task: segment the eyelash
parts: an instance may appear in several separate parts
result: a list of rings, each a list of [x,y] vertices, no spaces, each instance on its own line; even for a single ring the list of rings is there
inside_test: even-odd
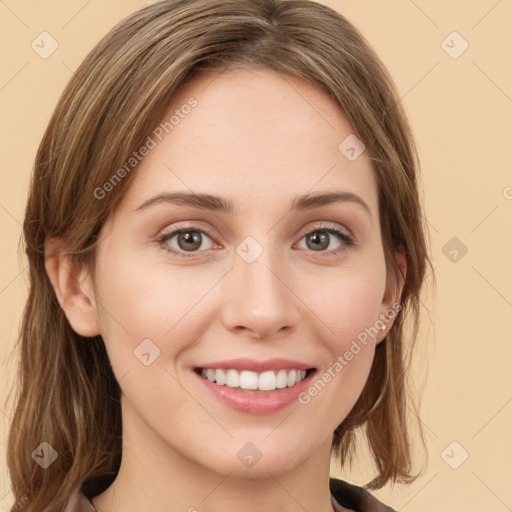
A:
[[[181,226],[167,233],[164,233],[157,238],[156,241],[162,248],[168,252],[183,258],[194,258],[198,252],[204,252],[202,251],[193,251],[188,253],[170,248],[167,242],[176,235],[185,232],[192,231],[207,235],[211,240],[212,237],[209,232],[203,229],[199,229],[192,225],[187,225],[185,226]],[[345,248],[353,246],[355,242],[353,237],[339,228],[329,224],[321,224],[308,231],[301,232],[301,239],[306,236],[310,235],[317,232],[325,232],[338,237],[341,242],[345,245]],[[344,247],[333,250],[325,251],[319,251],[320,253],[327,254],[336,254],[340,251],[344,250]]]

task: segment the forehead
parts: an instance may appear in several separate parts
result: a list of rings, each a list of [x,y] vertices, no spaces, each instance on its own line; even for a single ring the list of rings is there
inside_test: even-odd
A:
[[[371,208],[376,210],[376,184],[370,162],[364,152],[355,160],[349,160],[339,147],[349,137],[354,137],[354,130],[337,104],[321,89],[303,80],[264,69],[237,69],[226,72],[211,72],[201,75],[180,88],[163,114],[159,125],[151,136],[155,144],[139,165],[126,199],[132,204],[164,190],[175,190],[231,196],[237,201],[241,195],[255,198],[267,203],[274,198],[284,203],[283,198],[317,190],[342,189],[364,195]]]

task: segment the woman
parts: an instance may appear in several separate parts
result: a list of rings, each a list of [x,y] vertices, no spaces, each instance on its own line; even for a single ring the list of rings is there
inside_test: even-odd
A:
[[[62,94],[37,153],[23,229],[30,268],[30,290],[21,333],[20,393],[9,437],[8,462],[15,499],[12,511],[202,511],[391,510],[362,488],[328,477],[331,454],[341,465],[350,459],[359,426],[365,430],[378,473],[366,488],[413,480],[407,422],[406,354],[417,334],[420,289],[429,263],[418,190],[418,165],[414,142],[393,83],[373,50],[346,18],[326,7],[309,1],[267,0],[168,0],[145,7],[119,23],[88,55]]]

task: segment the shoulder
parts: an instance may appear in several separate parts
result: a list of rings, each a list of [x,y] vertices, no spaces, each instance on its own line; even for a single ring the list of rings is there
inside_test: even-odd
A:
[[[333,497],[337,502],[337,504],[350,509],[356,512],[395,512],[393,508],[388,507],[378,500],[365,489],[363,488],[335,478],[330,478],[330,490]]]

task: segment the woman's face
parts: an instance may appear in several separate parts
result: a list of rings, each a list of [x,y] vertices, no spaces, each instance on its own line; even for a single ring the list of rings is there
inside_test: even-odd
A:
[[[353,135],[349,122],[324,92],[300,81],[264,70],[239,70],[228,73],[206,75],[180,90],[162,119],[167,126],[153,132],[129,189],[101,232],[93,284],[97,323],[122,391],[124,435],[148,454],[170,455],[209,470],[253,477],[287,471],[330,447],[333,431],[353,407],[367,380],[384,315],[392,306],[393,298],[386,293],[386,271],[379,223],[377,186],[368,158]]]

